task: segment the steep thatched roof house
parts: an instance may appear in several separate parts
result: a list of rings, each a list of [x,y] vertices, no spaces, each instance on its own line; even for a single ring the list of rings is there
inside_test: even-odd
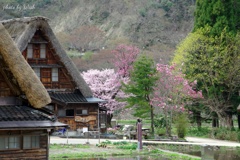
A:
[[[88,130],[98,130],[98,124],[105,123],[98,120],[98,102],[102,102],[102,100],[93,97],[91,90],[79,73],[77,69],[60,45],[48,23],[48,19],[44,17],[25,17],[27,18],[14,19],[2,21],[2,23],[8,32],[26,60],[35,72],[45,87],[48,91],[52,101],[47,107],[55,112],[58,116],[59,121],[69,124],[71,130],[75,130],[79,129],[80,130],[84,128]]]
[[[9,33],[13,39],[20,51],[23,52],[27,49],[29,43],[34,44],[48,44],[52,51],[57,57],[60,64],[66,68],[72,79],[70,80],[75,84],[78,89],[80,89],[82,94],[86,97],[92,97],[92,93],[90,89],[86,83],[80,75],[78,71],[73,63],[66,53],[62,48],[55,36],[51,28],[48,23],[48,19],[43,17],[30,17],[26,18],[14,19],[3,21],[2,22],[2,23]],[[43,36],[35,39],[33,38],[36,33],[41,35]],[[57,62],[55,63],[49,63],[52,65],[56,65],[59,63]],[[29,62],[30,64],[35,65],[34,63]],[[48,64],[43,62],[42,64]],[[40,64],[41,63],[39,61],[38,64]],[[45,57],[48,58],[50,57]]]
[[[0,95],[0,160],[9,159],[47,159],[48,155],[48,140],[49,132],[52,128],[59,127],[66,127],[67,125],[56,121],[54,114],[43,109],[40,109],[51,102],[49,95],[39,79],[25,60],[8,33],[2,24],[0,22]]]

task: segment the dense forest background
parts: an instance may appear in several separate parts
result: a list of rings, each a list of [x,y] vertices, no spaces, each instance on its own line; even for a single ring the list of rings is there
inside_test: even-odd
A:
[[[23,0],[5,0],[0,2],[0,20],[15,18],[34,16],[43,16],[49,18],[49,22],[62,45],[68,53],[73,59],[80,71],[85,71],[91,68],[99,69],[112,67],[109,61],[112,57],[111,51],[119,44],[125,44],[137,46],[142,51],[154,57],[157,62],[161,59],[163,63],[168,63],[172,57],[177,44],[186,37],[188,33],[192,31],[194,22],[195,0],[107,0]]]

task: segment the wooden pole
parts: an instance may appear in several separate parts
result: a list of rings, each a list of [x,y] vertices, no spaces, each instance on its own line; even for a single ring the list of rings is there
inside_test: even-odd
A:
[[[142,150],[142,124],[140,119],[138,119],[137,124],[137,132],[138,146],[138,150]]]
[[[98,123],[97,121],[98,125],[98,136],[99,142],[98,142],[100,145],[100,117],[99,113],[100,115],[99,109],[99,105],[98,108]]]

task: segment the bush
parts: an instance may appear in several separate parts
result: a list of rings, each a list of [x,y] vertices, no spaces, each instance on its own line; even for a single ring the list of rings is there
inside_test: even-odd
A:
[[[188,136],[201,137],[209,137],[209,135],[211,132],[211,130],[207,127],[199,127],[201,128],[197,127],[190,127],[188,131]]]
[[[240,131],[238,131],[238,137],[237,138],[240,143]]]
[[[142,10],[141,8],[139,12],[142,17],[145,17],[147,13],[147,10],[144,8],[142,8]]]
[[[113,145],[118,146],[115,148],[122,149],[136,149],[137,148],[137,144],[135,143],[130,143],[126,141],[122,141],[118,142],[114,142]]]
[[[113,142],[113,145],[125,145],[129,143],[126,141],[121,141],[119,142]]]
[[[82,54],[76,50],[69,50],[68,52],[67,50],[67,55],[72,58],[80,58],[84,55]]]
[[[160,136],[162,136],[166,134],[166,128],[155,128],[155,133]]]
[[[129,144],[120,145],[115,148],[122,149],[130,149],[134,150],[137,149],[137,143],[127,143]]]
[[[226,128],[216,128],[212,129],[211,137],[217,139],[223,140],[238,141],[239,133],[240,132],[230,130]]]
[[[159,128],[165,128],[166,126],[166,119],[162,116],[157,117],[159,118],[155,118],[153,124],[154,122],[154,127]]]
[[[175,119],[175,125],[177,132],[178,137],[180,138],[184,138],[186,136],[187,132],[188,124],[188,120],[187,115],[183,113],[179,113],[179,114]]]

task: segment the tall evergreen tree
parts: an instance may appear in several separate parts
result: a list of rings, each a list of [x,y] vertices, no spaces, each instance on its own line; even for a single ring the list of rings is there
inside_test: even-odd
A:
[[[197,0],[196,5],[195,16],[194,29],[194,33],[198,28],[203,28],[207,25],[211,27],[212,27],[211,34],[212,35],[217,36],[215,35],[219,36],[224,28],[229,32],[231,32],[235,34],[240,27],[240,4],[239,0],[211,0]]]
[[[153,124],[154,118],[154,112],[153,114],[154,109],[152,104],[150,103],[151,101],[151,96],[154,90],[154,88],[158,79],[156,67],[154,64],[154,60],[150,58],[145,55],[141,55],[135,62],[133,65],[133,70],[130,75],[130,82],[127,84],[123,84],[123,91],[128,94],[129,94],[129,97],[125,99],[128,103],[127,107],[132,108],[133,106],[134,112],[134,116],[142,118],[151,117],[151,128],[153,134],[154,132],[154,128]]]

